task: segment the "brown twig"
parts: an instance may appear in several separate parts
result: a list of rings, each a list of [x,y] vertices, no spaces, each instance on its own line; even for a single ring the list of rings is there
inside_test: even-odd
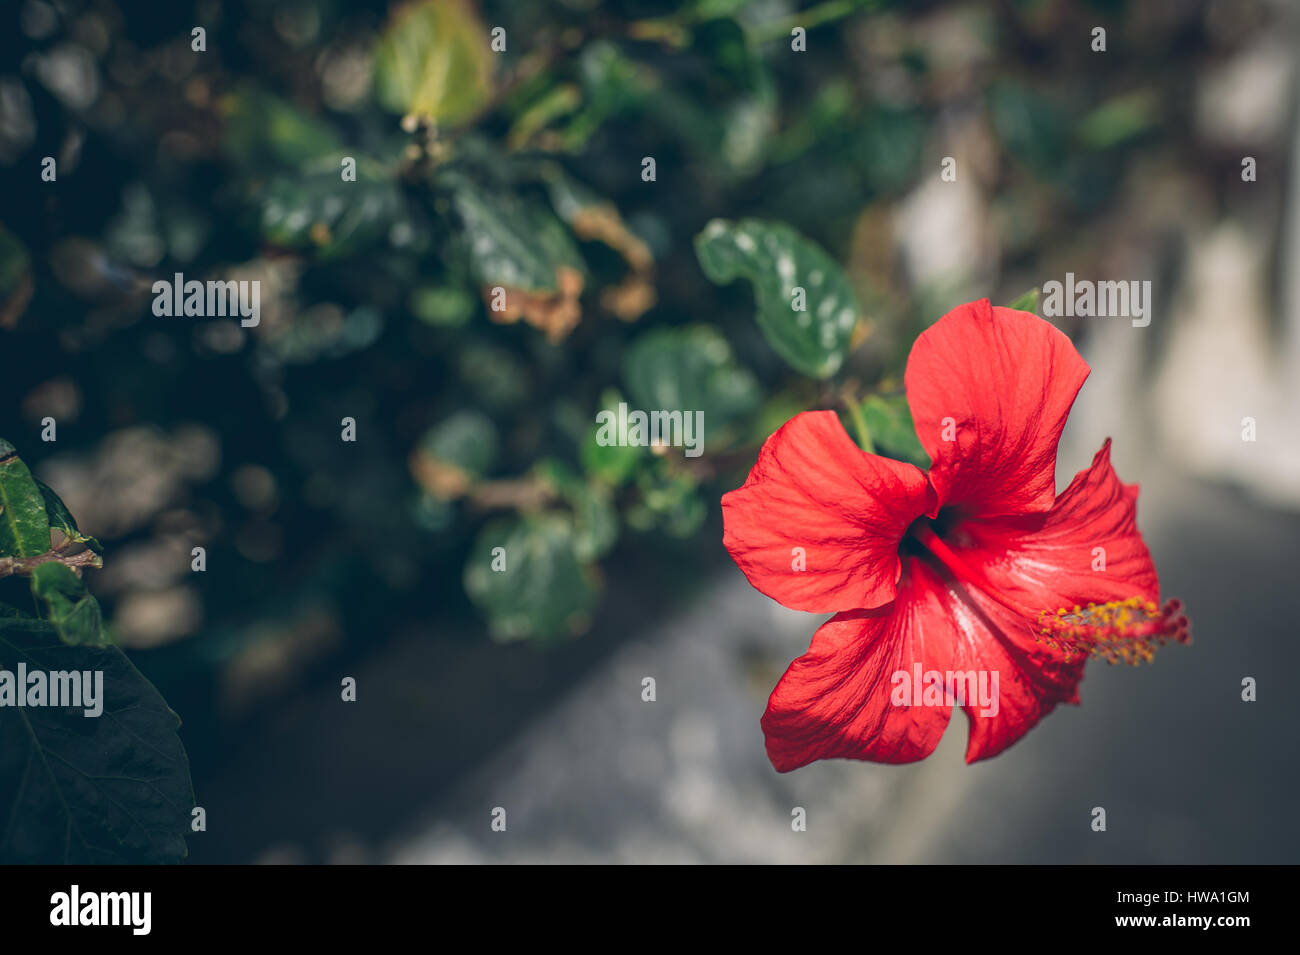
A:
[[[13,575],[30,576],[36,567],[44,563],[57,562],[62,563],[77,572],[83,567],[102,568],[102,558],[92,550],[86,549],[76,554],[65,555],[56,550],[50,550],[40,555],[29,557],[0,557],[0,578]]]

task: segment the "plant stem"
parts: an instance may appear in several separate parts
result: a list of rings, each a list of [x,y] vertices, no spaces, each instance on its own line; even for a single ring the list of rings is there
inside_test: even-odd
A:
[[[875,453],[874,443],[871,437],[870,430],[862,413],[861,406],[854,391],[851,387],[846,387],[841,394],[841,398],[848,411],[856,433],[859,446],[867,453]]]
[[[50,562],[60,562],[75,570],[84,567],[102,567],[102,558],[92,550],[87,549],[79,553],[65,556],[53,550],[36,556],[24,558],[16,557],[0,557],[0,577],[15,575],[29,576],[38,565]]]

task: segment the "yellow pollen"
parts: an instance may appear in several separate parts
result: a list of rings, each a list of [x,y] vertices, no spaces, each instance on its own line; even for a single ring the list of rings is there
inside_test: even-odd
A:
[[[1043,611],[1038,614],[1036,639],[1048,647],[1065,653],[1065,662],[1070,662],[1076,654],[1088,654],[1111,663],[1139,664],[1153,660],[1155,649],[1171,641],[1185,644],[1190,641],[1189,625],[1180,601],[1172,599],[1161,609],[1155,602],[1134,596],[1125,600]]]

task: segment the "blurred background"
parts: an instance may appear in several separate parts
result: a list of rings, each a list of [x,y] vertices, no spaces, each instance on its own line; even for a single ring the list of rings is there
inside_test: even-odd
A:
[[[452,2],[14,0],[0,14],[0,431],[105,548],[104,569],[86,574],[117,642],[178,712],[207,832],[189,835],[190,862],[1295,862],[1300,856],[1294,695],[1284,682],[1300,665],[1292,614],[1300,536],[1300,163],[1296,5],[1285,0],[1036,0],[962,3],[745,0]],[[741,483],[763,439],[796,412],[875,396],[892,409],[914,336],[955,305],[982,296],[1004,305],[1069,271],[1082,278],[1153,282],[1153,320],[1057,319],[1093,366],[1061,445],[1059,488],[1112,436],[1118,474],[1143,486],[1138,514],[1166,592],[1189,604],[1195,642],[1136,670],[1091,665],[1079,706],[1060,709],[1001,757],[966,767],[960,714],[931,759],[904,768],[835,761],[780,776],[767,763],[759,719],[773,684],[821,620],[785,610],[751,589],[722,549],[719,495]],[[714,217],[784,223],[840,263],[861,315],[833,373],[819,377],[785,363],[760,332],[752,286],[709,281],[694,240]],[[594,415],[618,404],[705,410],[705,454],[598,446]],[[151,284],[175,275],[260,281],[261,323],[154,316]],[[500,542],[532,557],[506,585],[483,570]],[[1107,808],[1108,832],[1090,831],[1092,807]],[[508,288],[511,307],[493,312],[490,288]],[[193,546],[207,548],[207,571],[190,572]],[[342,678],[357,679],[357,703],[340,701]],[[808,831],[791,831],[792,807],[807,809]],[[1243,678],[1258,680],[1258,701],[1241,701]],[[495,806],[509,813],[506,833],[489,828]],[[42,158],[56,158],[57,181],[41,181]],[[342,418],[355,419],[357,441],[341,441]]]

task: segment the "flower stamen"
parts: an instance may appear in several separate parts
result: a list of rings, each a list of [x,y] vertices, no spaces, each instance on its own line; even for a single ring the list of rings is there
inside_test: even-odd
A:
[[[1132,596],[1126,600],[1059,608],[1055,611],[1045,610],[1039,614],[1037,639],[1051,648],[1065,651],[1067,663],[1077,653],[1088,654],[1111,663],[1128,663],[1134,665],[1153,660],[1155,648],[1172,641],[1184,644],[1190,642],[1189,621],[1182,612],[1182,602],[1173,598],[1161,608],[1155,602]]]

